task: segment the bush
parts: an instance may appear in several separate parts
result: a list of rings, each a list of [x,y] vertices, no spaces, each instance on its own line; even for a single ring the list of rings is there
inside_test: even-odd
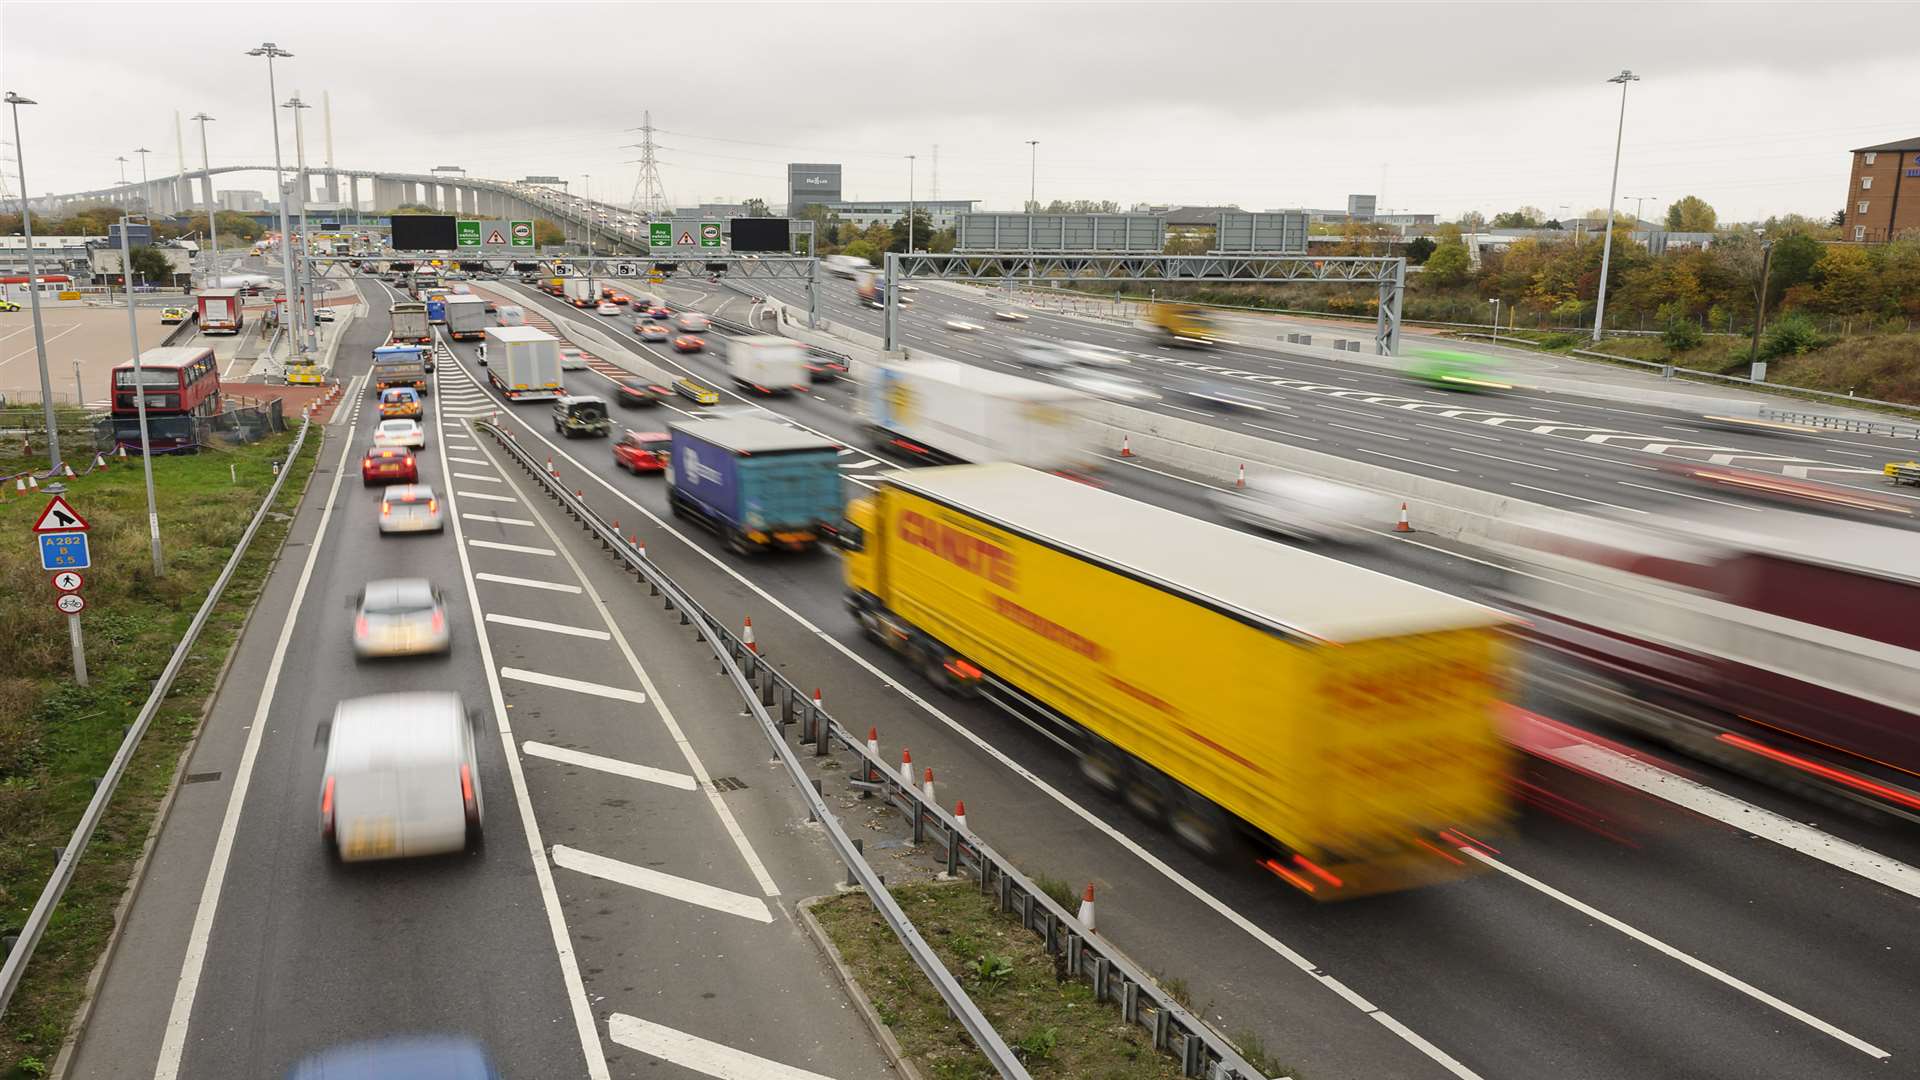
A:
[[[1549,333],[1540,340],[1539,344],[1544,348],[1552,350],[1560,350],[1577,346],[1582,339],[1573,334],[1563,332]]]
[[[1798,312],[1782,316],[1763,332],[1758,356],[1764,359],[1772,359],[1784,356],[1801,355],[1825,347],[1828,343],[1812,320]]]
[[[1703,332],[1697,324],[1685,316],[1676,315],[1667,321],[1662,337],[1668,348],[1676,352],[1686,352],[1699,346],[1703,339]]]

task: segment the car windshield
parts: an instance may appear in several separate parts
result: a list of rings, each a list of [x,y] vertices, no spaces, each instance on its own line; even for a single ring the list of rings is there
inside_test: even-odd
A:
[[[436,605],[431,585],[425,579],[406,579],[370,583],[367,588],[362,606],[364,611],[371,615],[394,616],[432,611]]]
[[[639,444],[642,449],[657,453],[665,453],[671,448],[671,438],[661,437],[641,440]]]
[[[401,434],[410,433],[416,429],[415,423],[408,420],[388,420],[382,422],[380,426],[381,431],[391,434]]]

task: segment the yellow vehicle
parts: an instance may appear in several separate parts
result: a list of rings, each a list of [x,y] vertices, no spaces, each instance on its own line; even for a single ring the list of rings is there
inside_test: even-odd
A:
[[[672,386],[675,392],[701,406],[709,406],[718,405],[720,398],[718,391],[689,377],[684,377],[673,381]]]
[[[1178,346],[1199,347],[1211,346],[1219,341],[1217,326],[1207,310],[1194,306],[1170,302],[1157,302],[1150,306],[1148,315],[1151,324],[1168,335],[1170,343]]]
[[[300,365],[288,365],[284,372],[288,385],[317,385],[325,382],[325,376],[317,366],[312,364]]]
[[[190,316],[186,308],[175,306],[162,309],[160,321],[162,325],[177,325],[187,320]]]
[[[1481,865],[1457,849],[1502,827],[1508,753],[1496,730],[1507,670],[1506,618],[1492,609],[1339,561],[1285,546],[1018,465],[997,462],[886,473],[876,493],[851,503],[842,537],[848,606],[870,637],[900,650],[943,690],[984,694],[1024,720],[1052,725],[1075,741],[1085,777],[1209,857],[1228,851],[1237,831],[1252,835],[1268,870],[1318,899],[1343,898],[1461,876]]]
[[[380,418],[420,418],[423,414],[422,400],[418,392],[410,387],[391,387],[381,391],[379,403]]]

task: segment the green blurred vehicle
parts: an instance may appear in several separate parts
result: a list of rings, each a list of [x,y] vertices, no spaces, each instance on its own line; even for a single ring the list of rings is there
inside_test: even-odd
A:
[[[1504,365],[1497,359],[1489,356],[1439,349],[1421,349],[1408,352],[1405,370],[1410,377],[1440,388],[1481,391],[1513,389],[1513,384],[1505,379],[1502,369]]]

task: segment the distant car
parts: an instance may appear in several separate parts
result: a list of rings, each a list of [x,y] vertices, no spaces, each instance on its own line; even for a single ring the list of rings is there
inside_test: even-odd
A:
[[[12,312],[21,310],[21,305],[16,302],[9,299],[0,298],[0,312]]]
[[[429,486],[415,482],[395,487],[390,487],[383,493],[379,529],[381,534],[410,532],[440,532],[444,530],[443,512],[434,490]]]
[[[618,402],[625,407],[644,407],[657,405],[663,400],[672,396],[674,391],[665,386],[648,383],[636,377],[617,377],[612,380],[616,386]]]
[[[649,323],[640,327],[637,332],[642,341],[655,342],[666,342],[671,335],[667,326],[657,323]]]
[[[972,333],[984,329],[981,325],[957,319],[944,320],[943,326],[951,331]]]
[[[330,322],[335,321],[335,312],[329,307],[321,307],[314,310],[314,317],[317,322]]]
[[[597,314],[604,316],[617,316],[622,313],[619,305],[611,301],[603,300],[595,308]]]
[[[402,692],[340,701],[326,730],[327,753],[320,794],[321,837],[335,856],[345,862],[414,857],[463,851],[481,839],[483,802],[474,736],[479,714],[469,715],[459,694],[448,692]],[[360,1075],[385,1077],[437,1075],[407,1068],[399,1072],[373,1072]],[[305,1076],[354,1075],[314,1071]]]
[[[647,313],[648,317],[655,320],[665,320],[670,318],[674,313],[671,308],[664,305],[653,305],[648,308]]]
[[[374,447],[367,450],[361,465],[363,486],[397,483],[415,484],[418,479],[418,469],[414,454],[409,449],[393,447]]]
[[[618,305],[629,305],[631,302],[631,297],[626,293],[615,290],[607,298],[612,302]]]
[[[562,370],[586,370],[588,366],[585,353],[577,347],[563,344],[558,347]]]
[[[484,302],[484,312],[487,314],[497,314],[498,308],[497,303],[491,299]]]
[[[692,312],[685,312],[674,319],[674,325],[680,330],[691,333],[701,333],[708,332],[711,328],[711,320],[703,314]]]
[[[1057,384],[1073,388],[1106,400],[1124,404],[1145,404],[1161,400],[1161,395],[1142,381],[1120,373],[1094,368],[1074,366],[1051,372],[1048,377]]]
[[[1007,310],[997,310],[993,313],[995,318],[1002,321],[1021,322],[1029,320],[1030,316],[1026,314]]]
[[[811,382],[822,382],[835,381],[848,375],[848,363],[841,359],[813,354],[809,354],[805,363]]]
[[[190,317],[187,309],[180,307],[167,307],[162,310],[160,321],[162,325],[176,325],[184,322]],[[0,307],[0,310],[17,310],[19,306],[11,301],[3,301],[11,307]]]
[[[1372,530],[1387,528],[1392,503],[1386,496],[1315,477],[1287,474],[1248,478],[1245,487],[1217,492],[1213,497],[1214,505],[1224,516],[1255,529],[1311,541],[1352,542],[1371,538]]]
[[[628,430],[612,445],[612,452],[617,465],[631,473],[660,472],[665,469],[671,454],[671,440],[669,434],[662,432],[640,432]]]
[[[703,339],[696,336],[683,334],[672,339],[671,344],[676,351],[681,353],[702,352],[706,346]]]
[[[375,446],[388,447],[405,447],[415,449],[424,449],[425,435],[419,422],[413,419],[397,418],[382,420],[375,429],[373,438]]]
[[[387,1080],[398,1077],[431,1077],[435,1080],[500,1080],[500,1075],[479,1043],[465,1036],[413,1036],[409,1035],[336,1046],[304,1058],[293,1067],[284,1080]]]
[[[367,583],[356,599],[353,646],[358,659],[446,653],[451,647],[444,599],[439,590],[424,578],[378,580]]]

